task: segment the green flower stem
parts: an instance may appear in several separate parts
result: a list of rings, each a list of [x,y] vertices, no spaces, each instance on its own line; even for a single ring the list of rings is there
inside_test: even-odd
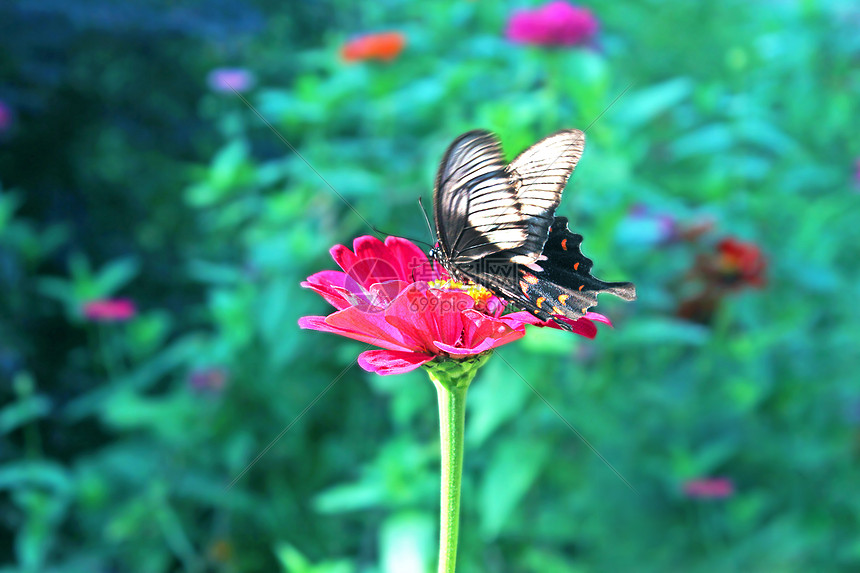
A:
[[[489,352],[468,360],[437,360],[426,366],[431,380],[436,388],[439,406],[441,458],[441,505],[440,528],[439,573],[455,573],[459,528],[460,498],[464,448],[465,412],[467,390],[478,369],[489,357]]]

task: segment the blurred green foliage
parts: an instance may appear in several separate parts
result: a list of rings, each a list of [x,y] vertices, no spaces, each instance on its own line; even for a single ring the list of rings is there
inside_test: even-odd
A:
[[[126,11],[88,11],[46,1],[41,12],[20,1],[8,4],[0,67],[15,83],[0,85],[0,99],[17,109],[16,123],[0,138],[0,375],[0,563],[4,572],[245,572],[325,573],[430,571],[434,566],[438,520],[438,441],[433,390],[422,372],[382,379],[352,365],[362,345],[297,328],[299,316],[329,312],[324,302],[298,284],[311,273],[335,267],[326,250],[370,231],[367,222],[394,234],[430,241],[416,199],[428,202],[436,167],[446,145],[462,131],[482,127],[498,132],[511,156],[553,130],[588,126],[588,146],[558,212],[571,218],[601,278],[636,282],[638,303],[600,302],[617,327],[588,342],[560,332],[532,332],[483,368],[470,391],[460,556],[461,571],[856,571],[860,565],[860,469],[860,390],[857,385],[860,323],[860,232],[854,162],[860,155],[860,11],[853,2],[690,3],[678,0],[593,4],[602,29],[594,49],[514,45],[503,37],[512,2],[253,3],[218,11],[181,13],[173,3],[136,2]],[[676,317],[680,300],[696,291],[687,271],[725,235],[758,244],[768,259],[767,286],[726,295],[704,326]],[[343,63],[338,51],[353,33],[401,30],[408,46],[393,62]],[[630,211],[637,204],[680,227],[710,218],[714,229],[695,240],[658,240]],[[239,64],[257,73],[257,87],[243,94],[260,116],[233,94],[207,90],[205,78],[212,68]],[[86,301],[119,296],[136,300],[139,314],[129,322],[91,322],[81,312]],[[683,482],[712,475],[731,478],[735,494],[721,501],[684,497]],[[636,496],[519,378],[529,381],[640,493]]]

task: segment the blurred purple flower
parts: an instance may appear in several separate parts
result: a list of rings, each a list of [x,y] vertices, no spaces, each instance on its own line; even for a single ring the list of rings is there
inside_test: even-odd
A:
[[[253,88],[256,82],[256,78],[251,71],[241,68],[218,68],[213,70],[208,74],[207,81],[209,86],[214,92],[221,93],[233,93],[233,90],[240,93],[245,92]]]
[[[630,210],[628,214],[621,222],[618,229],[619,239],[625,242],[640,245],[664,246],[686,241],[690,242],[695,241],[713,228],[714,222],[706,217],[698,217],[687,223],[683,223],[673,215],[666,212],[654,210],[643,204],[635,204]]]
[[[635,204],[630,210],[627,216],[622,220],[618,230],[621,239],[627,242],[639,244],[662,245],[674,242],[679,236],[679,223],[671,214],[653,211],[643,204]]]
[[[128,320],[134,317],[137,313],[135,303],[128,299],[102,299],[88,302],[83,307],[83,313],[86,319],[97,322],[119,322]]]
[[[0,134],[2,134],[11,128],[13,121],[13,111],[4,101],[0,100]]]
[[[506,32],[507,37],[512,41],[519,43],[552,46],[572,46],[588,44],[598,32],[599,28],[598,20],[591,11],[586,8],[572,5],[562,0],[556,0],[533,10],[516,10],[509,20]]]
[[[192,390],[202,393],[217,393],[223,390],[227,382],[228,377],[227,373],[224,369],[216,367],[197,369],[190,374],[188,382]]]
[[[734,494],[734,489],[733,482],[727,478],[706,478],[702,479],[686,481],[683,485],[683,491],[686,497],[690,498],[705,499],[720,499],[730,497]]]

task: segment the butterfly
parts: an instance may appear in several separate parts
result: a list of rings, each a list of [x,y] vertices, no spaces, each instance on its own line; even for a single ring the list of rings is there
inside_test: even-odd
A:
[[[572,329],[563,319],[577,320],[596,304],[598,293],[609,293],[631,301],[636,297],[634,284],[627,282],[604,282],[591,275],[593,263],[579,250],[583,237],[570,231],[567,218],[554,216],[564,189],[584,150],[584,133],[579,130],[562,130],[538,141],[508,164],[505,160],[499,139],[490,131],[476,130],[461,135],[447,149],[440,164],[434,188],[434,214],[438,244],[430,252],[431,258],[443,266],[453,278],[481,285],[500,297],[545,321],[551,319],[564,329]]]

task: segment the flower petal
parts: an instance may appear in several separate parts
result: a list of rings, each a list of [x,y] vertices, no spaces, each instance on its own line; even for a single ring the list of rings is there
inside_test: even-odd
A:
[[[301,287],[312,289],[325,299],[327,302],[339,310],[355,304],[354,303],[343,285],[348,276],[344,273],[339,271],[322,271],[310,276],[307,280],[301,283]]]
[[[569,319],[561,316],[556,317],[570,326],[575,334],[578,334],[591,339],[595,338],[597,334],[597,329],[592,321],[599,321],[612,327],[611,321],[606,317],[598,313],[589,312],[584,316],[576,320]],[[563,330],[554,320],[543,321],[529,312],[521,311],[503,316],[502,318],[507,320],[524,324],[529,324],[540,327],[546,327]]]
[[[399,271],[400,280],[409,282],[430,281],[438,278],[434,272],[426,254],[411,241],[397,237],[390,236],[385,239],[385,246],[388,250],[389,260]]]
[[[414,350],[413,346],[398,330],[387,323],[383,312],[364,312],[353,306],[334,313],[325,318],[326,329],[317,329],[331,332],[383,348],[393,350]]]
[[[459,347],[442,341],[433,341],[436,348],[454,356],[466,356],[479,354],[485,351],[514,341],[525,335],[525,329],[521,323],[510,324],[500,319],[493,318],[473,309],[463,311],[463,334]]]
[[[386,350],[370,350],[359,354],[358,363],[364,370],[381,375],[388,375],[404,373],[411,371],[432,360],[435,356],[412,352],[405,352]]]
[[[327,316],[307,316],[299,319],[299,326],[304,329],[310,329],[335,334],[391,350],[410,350],[410,345],[401,341],[403,337],[397,337],[398,332],[392,330],[388,325],[373,325],[368,322],[361,322],[362,315],[366,314],[351,307]],[[378,316],[383,316],[380,312]]]

